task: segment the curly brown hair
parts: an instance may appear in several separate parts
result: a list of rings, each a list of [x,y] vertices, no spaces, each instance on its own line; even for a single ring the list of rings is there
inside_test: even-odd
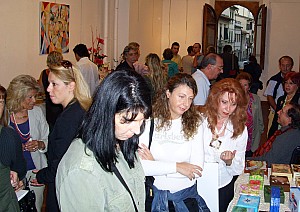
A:
[[[169,107],[169,101],[167,97],[167,90],[171,93],[180,85],[186,85],[192,89],[195,97],[198,91],[196,83],[194,79],[188,74],[182,73],[178,73],[169,79],[166,85],[161,92],[157,97],[153,106],[153,117],[158,119],[159,121],[156,126],[156,130],[168,129],[171,125],[171,113]],[[182,116],[182,124],[184,136],[187,140],[188,139],[192,138],[197,132],[201,120],[199,112],[196,109],[193,102],[190,107]]]
[[[205,105],[202,109],[203,114],[207,117],[210,129],[213,133],[217,124],[217,119],[218,113],[217,115],[218,108],[220,101],[222,95],[227,92],[230,94],[235,94],[236,98],[236,102],[237,106],[235,110],[229,117],[230,120],[233,126],[233,133],[232,138],[235,139],[244,132],[245,125],[247,118],[247,112],[246,114],[248,103],[248,99],[246,95],[244,90],[236,79],[226,78],[222,80],[215,83],[212,87],[209,95]]]

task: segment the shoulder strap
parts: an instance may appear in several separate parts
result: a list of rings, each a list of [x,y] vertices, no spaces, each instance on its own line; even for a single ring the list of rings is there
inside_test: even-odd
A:
[[[129,188],[124,180],[122,176],[117,168],[113,162],[112,164],[112,170],[120,181],[125,188],[127,190],[131,197],[133,204],[134,204],[135,212],[138,212],[138,210],[133,197],[131,192]]]
[[[152,141],[153,134],[154,128],[154,120],[155,119],[151,118],[150,130],[149,135],[149,142],[148,149],[150,150],[151,145]]]
[[[2,130],[2,127],[4,126],[0,125],[0,134]]]

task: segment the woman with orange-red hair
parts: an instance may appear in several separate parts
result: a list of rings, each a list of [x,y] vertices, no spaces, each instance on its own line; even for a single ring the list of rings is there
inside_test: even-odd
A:
[[[219,171],[219,212],[226,211],[229,203],[232,199],[234,194],[234,176],[239,175],[243,172],[245,161],[245,155],[248,133],[245,125],[247,118],[247,108],[248,100],[243,89],[238,81],[229,77],[218,82],[213,85],[205,105],[201,110],[204,119],[199,129],[201,132],[204,143],[205,158],[205,162],[213,162],[218,163]]]

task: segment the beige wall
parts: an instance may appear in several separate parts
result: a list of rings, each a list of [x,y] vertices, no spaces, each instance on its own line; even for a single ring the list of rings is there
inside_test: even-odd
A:
[[[1,74],[0,83],[7,87],[12,78],[20,74],[29,74],[37,78],[42,70],[46,67],[46,59],[47,55],[39,55],[39,0],[12,0],[8,1],[0,0],[0,7],[1,27],[0,32],[0,70]],[[83,2],[85,1],[71,0],[66,0],[62,1],[54,1],[57,3],[64,3],[70,5],[70,49],[69,53],[63,55],[65,58],[75,62],[74,55],[72,50],[75,45],[81,42],[91,45],[91,37],[90,26],[100,29],[102,20],[101,13],[97,12],[101,9],[101,1],[95,0],[88,0],[88,5]]]
[[[64,54],[65,58],[75,62],[72,50],[75,45],[81,42],[91,46],[91,26],[103,36],[106,30],[105,44],[106,52],[109,56],[108,61],[118,60],[123,48],[131,41],[138,41],[141,45],[141,57],[139,61],[143,62],[146,55],[151,52],[161,55],[163,50],[171,45],[172,41],[178,41],[181,45],[179,54],[185,55],[187,47],[195,42],[202,42],[202,25],[203,5],[207,3],[214,5],[215,0],[79,0],[70,0],[60,1],[56,3],[65,3],[70,5],[70,53]],[[39,55],[39,0],[13,0],[7,1],[1,0],[0,5],[0,14],[2,26],[0,30],[0,68],[1,74],[0,83],[7,87],[10,80],[18,74],[25,73],[38,77],[40,72],[46,67],[46,55]],[[277,62],[279,57],[286,54],[291,55],[295,60],[294,70],[299,70],[299,55],[300,43],[298,39],[300,32],[300,0],[259,0],[268,7],[265,69],[262,77],[264,81],[277,72],[278,68]],[[108,5],[108,15],[105,20],[105,1]]]

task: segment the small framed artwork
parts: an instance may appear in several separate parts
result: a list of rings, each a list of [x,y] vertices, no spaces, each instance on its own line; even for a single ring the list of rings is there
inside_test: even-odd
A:
[[[68,5],[41,1],[40,4],[40,10],[39,14],[40,20],[40,48],[39,50],[40,54],[47,54],[53,51],[57,51],[63,53],[69,52],[69,28],[70,6]]]

